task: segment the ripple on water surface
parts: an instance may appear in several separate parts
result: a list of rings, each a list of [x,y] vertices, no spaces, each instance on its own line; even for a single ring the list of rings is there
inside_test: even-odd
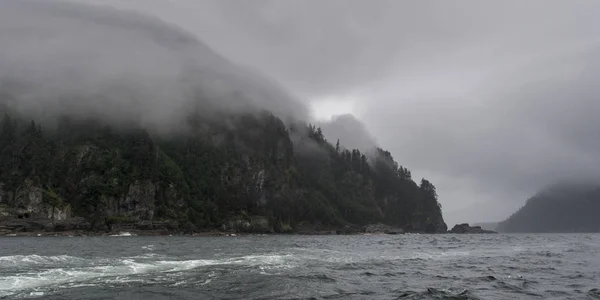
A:
[[[0,238],[0,297],[8,299],[36,298],[53,299],[219,299],[516,299],[600,299],[600,254],[600,235],[510,235],[476,236],[443,235],[359,236],[272,236],[218,237],[164,237],[14,238]]]

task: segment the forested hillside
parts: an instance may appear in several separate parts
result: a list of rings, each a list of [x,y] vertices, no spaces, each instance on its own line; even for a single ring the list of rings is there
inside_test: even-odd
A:
[[[498,230],[502,232],[600,232],[600,218],[597,216],[600,211],[600,187],[596,185],[584,184],[558,184],[545,189],[529,199],[525,205],[506,220],[498,224]]]
[[[64,220],[76,217],[85,218],[92,230],[108,230],[116,225],[128,224],[142,228],[152,227],[151,223],[168,222],[177,228],[193,231],[215,228],[254,231],[289,232],[303,227],[332,228],[381,222],[411,231],[430,232],[446,232],[434,185],[424,179],[418,184],[412,180],[410,171],[396,163],[389,152],[380,149],[368,154],[329,143],[320,128],[300,123],[286,125],[278,118],[267,112],[256,114],[224,114],[216,118],[189,117],[186,121],[187,127],[177,133],[155,134],[138,127],[118,127],[102,122],[63,117],[47,128],[31,120],[4,110],[0,116],[0,217],[22,219],[48,218],[52,220]]]

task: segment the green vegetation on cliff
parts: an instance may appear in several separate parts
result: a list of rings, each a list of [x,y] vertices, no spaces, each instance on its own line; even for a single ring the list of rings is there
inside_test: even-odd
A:
[[[189,229],[215,228],[261,216],[271,230],[285,232],[304,224],[319,224],[324,227],[367,224],[380,222],[414,231],[446,232],[434,185],[424,179],[418,184],[412,180],[410,171],[396,163],[389,152],[378,149],[368,154],[332,145],[326,140],[320,128],[303,124],[286,125],[278,118],[266,112],[261,114],[225,115],[213,119],[189,118],[189,127],[177,134],[159,135],[137,127],[115,128],[100,122],[76,120],[64,117],[47,129],[30,120],[6,113],[0,114],[0,216],[22,218],[38,217],[53,218],[61,215],[86,218],[94,229],[102,230],[111,225],[148,221],[170,221]]]
[[[600,211],[600,186],[596,185],[582,184],[557,184],[541,191],[537,194],[529,199],[525,205],[506,220],[498,224],[498,231],[505,232],[600,232],[600,218],[597,216]]]

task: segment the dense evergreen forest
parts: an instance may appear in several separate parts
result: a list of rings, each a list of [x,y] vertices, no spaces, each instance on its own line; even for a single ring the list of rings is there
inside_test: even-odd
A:
[[[528,200],[525,205],[506,220],[498,224],[498,231],[505,232],[600,232],[600,218],[597,216],[600,211],[600,186],[583,184],[557,184],[543,190]]]
[[[425,179],[415,184],[409,170],[397,164],[389,152],[379,149],[366,153],[342,147],[343,141],[330,142],[325,139],[322,130],[312,125],[299,123],[288,125],[267,111],[257,114],[226,114],[209,120],[197,117],[188,118],[185,130],[167,135],[154,134],[137,126],[116,127],[103,122],[63,117],[47,126],[4,109],[0,114],[0,217],[25,219],[32,218],[64,219],[81,217],[88,221],[92,230],[107,230],[114,224],[170,221],[187,230],[204,230],[219,228],[281,232],[296,231],[304,226],[315,228],[336,228],[381,223],[419,232],[446,232],[434,185]]]

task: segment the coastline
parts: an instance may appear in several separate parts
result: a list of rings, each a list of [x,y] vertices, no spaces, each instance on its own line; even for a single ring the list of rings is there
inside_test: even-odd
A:
[[[417,233],[445,233],[445,231],[433,232],[428,232],[416,230],[406,230],[381,223],[371,224],[361,226],[349,224],[337,225],[329,225],[318,223],[300,222],[293,227],[288,225],[282,226],[275,226],[269,223],[266,219],[252,218],[251,223],[240,220],[229,221],[218,227],[197,228],[187,223],[180,223],[173,220],[149,221],[141,221],[134,223],[111,223],[91,225],[86,219],[79,217],[63,220],[55,220],[44,218],[0,218],[0,236],[110,236],[215,236],[260,235],[347,235],[370,234],[402,234],[410,232]]]
[[[5,237],[143,237],[158,236],[203,237],[233,237],[256,236],[360,236],[383,235],[394,235],[387,233],[365,233],[343,234],[338,234],[334,232],[305,232],[283,233],[244,233],[210,232],[180,233],[150,232],[146,231],[138,232],[134,231],[112,232],[107,233],[103,232],[98,232],[73,231],[69,232],[21,232],[5,234],[0,235],[0,238]],[[448,234],[446,233],[429,233],[407,232],[406,234],[422,234],[431,235]]]
[[[303,235],[322,236],[345,235],[392,235],[416,233],[423,234],[442,234],[447,232],[432,233],[405,231],[399,228],[396,228],[381,224],[375,224],[358,227],[332,227],[309,230],[304,229],[282,232],[278,232],[270,230],[260,230],[256,231],[248,230],[223,230],[219,228],[212,228],[201,230],[186,231],[178,228],[163,229],[138,229],[125,227],[125,228],[118,227],[107,231],[97,231],[86,229],[74,229],[57,231],[40,229],[36,230],[9,230],[0,223],[0,237],[86,237],[109,236],[113,237],[140,236],[179,236],[202,237],[221,236],[225,237],[246,236],[285,235]]]
[[[374,232],[361,232],[343,233],[338,230],[304,231],[280,233],[274,232],[252,232],[224,231],[216,229],[203,231],[196,231],[191,233],[187,233],[179,231],[151,230],[137,230],[118,230],[106,232],[81,230],[55,231],[33,231],[21,232],[1,233],[0,237],[101,237],[99,236],[114,237],[145,236],[177,236],[200,237],[225,237],[248,236],[263,236],[286,235],[328,236],[341,235],[395,235],[398,233]],[[401,234],[409,234],[414,232],[404,232]]]
[[[266,223],[259,223],[263,226],[254,226],[257,224],[232,223],[227,226],[225,224],[219,227],[204,228],[200,229],[175,223],[171,221],[149,222],[142,222],[134,224],[114,224],[99,228],[93,226],[83,218],[74,218],[67,221],[55,221],[48,219],[0,219],[0,236],[13,237],[69,237],[110,236],[114,237],[127,236],[231,236],[266,235],[316,235],[320,236],[343,235],[380,235],[421,234],[488,234],[497,232],[482,229],[480,226],[471,226],[466,223],[456,225],[450,230],[408,230],[380,223],[364,225],[329,225],[306,223],[301,223],[294,227],[287,226],[285,230],[277,230]]]

